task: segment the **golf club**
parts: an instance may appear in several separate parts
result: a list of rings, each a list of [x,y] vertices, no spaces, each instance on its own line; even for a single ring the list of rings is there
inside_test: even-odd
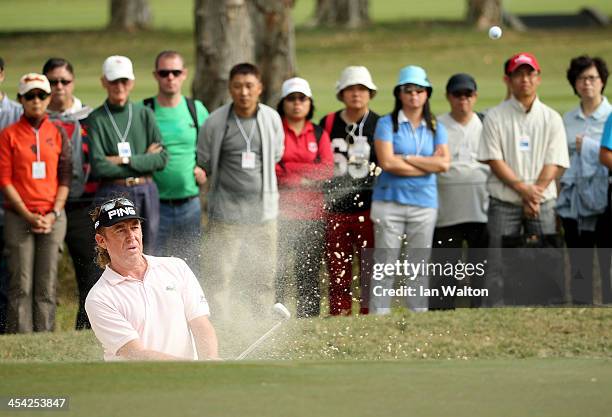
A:
[[[241,360],[245,358],[253,351],[262,343],[279,327],[283,324],[283,322],[291,317],[291,315],[287,308],[281,303],[276,303],[273,307],[273,312],[281,319],[275,325],[258,339],[236,358],[236,360]]]

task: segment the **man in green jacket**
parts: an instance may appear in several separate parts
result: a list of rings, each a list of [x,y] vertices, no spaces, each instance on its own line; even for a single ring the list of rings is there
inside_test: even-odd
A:
[[[100,180],[101,184],[96,194],[96,200],[98,204],[111,198],[122,195],[133,201],[147,221],[143,226],[143,236],[145,248],[154,248],[159,224],[159,195],[157,187],[152,178],[152,174],[164,168],[168,159],[153,112],[140,103],[132,103],[129,99],[129,95],[134,86],[134,76],[132,64],[129,58],[122,56],[110,56],[104,61],[103,68],[102,85],[107,91],[107,100],[90,114],[88,124],[90,129],[92,174]]]

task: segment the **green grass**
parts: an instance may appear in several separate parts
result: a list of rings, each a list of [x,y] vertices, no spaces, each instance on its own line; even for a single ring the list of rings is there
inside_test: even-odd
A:
[[[464,359],[581,358],[612,358],[612,346],[609,325],[612,320],[612,308],[578,308],[556,309],[507,308],[503,309],[465,309],[449,312],[433,312],[422,314],[400,311],[386,317],[362,316],[347,318],[321,318],[305,320],[291,320],[250,357],[254,359],[283,360],[401,360]],[[52,334],[8,335],[0,338],[0,361],[19,362],[101,361],[101,349],[91,332],[57,332]],[[236,323],[225,325],[215,322],[213,317],[213,322],[217,328],[220,343],[221,357],[234,358],[268,329],[269,324],[247,325]]]
[[[327,416],[341,417],[398,416],[480,416],[597,417],[608,415],[612,404],[609,389],[612,383],[612,362],[608,360],[581,360],[553,359],[516,361],[502,360],[481,361],[393,362],[351,362],[231,363],[194,364],[186,363],[145,364],[141,363],[91,364],[44,364],[30,365],[14,364],[0,366],[0,391],[3,397],[32,395],[69,396],[70,410],[61,416],[184,416],[241,416],[246,415],[276,417]],[[21,412],[13,415],[36,416],[41,412]]]
[[[0,19],[0,26],[3,31],[77,29],[99,29],[107,24],[109,17],[109,0],[28,0],[28,9],[37,10],[36,14],[23,14],[24,2],[19,0],[3,0],[2,5],[3,13]],[[440,0],[425,2],[412,2],[408,3],[404,0],[370,0],[370,12],[372,20],[379,22],[393,22],[406,20],[431,19],[461,20],[465,13],[466,0]],[[504,6],[508,11],[519,14],[532,13],[576,13],[581,7],[588,6],[595,7],[607,15],[612,14],[612,6],[608,0],[540,0],[536,2],[529,0],[504,0]],[[193,24],[193,0],[177,0],[170,2],[163,0],[149,0],[153,15],[153,24],[156,29],[189,30]],[[294,9],[294,19],[298,25],[307,24],[312,19],[316,0],[298,0]]]

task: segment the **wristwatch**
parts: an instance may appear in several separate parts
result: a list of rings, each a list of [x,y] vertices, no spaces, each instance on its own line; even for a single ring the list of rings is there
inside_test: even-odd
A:
[[[129,157],[123,157],[122,156],[121,161],[123,165],[128,165],[130,161]]]
[[[57,210],[53,210],[52,212],[54,215],[56,220],[57,219],[60,217],[61,217],[61,211]]]

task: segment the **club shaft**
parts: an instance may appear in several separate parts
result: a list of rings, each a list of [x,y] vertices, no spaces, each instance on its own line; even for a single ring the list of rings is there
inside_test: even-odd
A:
[[[251,345],[242,353],[235,359],[237,360],[241,360],[245,358],[270,336],[270,335],[284,322],[280,321],[277,323],[269,330],[264,334],[256,341]]]

